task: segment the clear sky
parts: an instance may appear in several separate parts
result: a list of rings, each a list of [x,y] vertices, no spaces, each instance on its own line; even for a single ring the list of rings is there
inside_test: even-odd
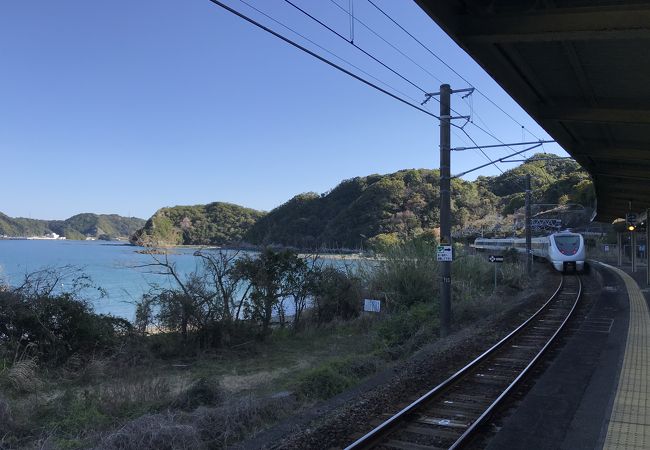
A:
[[[301,192],[330,190],[343,179],[410,168],[438,168],[438,121],[339,72],[205,0],[113,0],[107,3],[82,0],[0,1],[0,211],[12,216],[59,219],[81,212],[114,213],[146,218],[162,206],[226,201],[268,211]],[[426,73],[357,22],[354,28],[354,42],[427,91],[439,91],[440,79],[459,89],[468,85],[377,12],[366,0],[354,0],[355,16],[439,79]],[[380,6],[468,80],[539,137],[548,136],[410,0],[374,0]],[[245,0],[251,4],[420,103],[423,94],[281,0]],[[455,94],[451,105],[461,114],[473,113],[474,121],[508,143],[533,137],[476,93],[468,101]],[[347,9],[349,0],[292,0],[342,34],[350,36],[349,16],[336,3]],[[345,66],[349,66],[236,0],[225,0],[228,4]],[[487,162],[476,150],[452,154],[452,174]],[[497,143],[470,123],[466,129],[479,145]],[[452,147],[470,145],[468,139],[456,131],[452,136]],[[497,168],[489,167],[470,176],[499,174]],[[492,157],[506,156],[507,150],[489,150]],[[545,150],[565,154],[555,145],[545,145]],[[427,106],[436,113],[438,104],[432,100]],[[503,171],[514,164],[501,164]]]

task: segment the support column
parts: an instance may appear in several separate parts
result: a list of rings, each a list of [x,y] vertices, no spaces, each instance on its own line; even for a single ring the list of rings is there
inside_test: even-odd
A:
[[[621,232],[617,232],[617,242],[618,262],[618,267],[622,267],[623,251],[623,243],[622,234]]]

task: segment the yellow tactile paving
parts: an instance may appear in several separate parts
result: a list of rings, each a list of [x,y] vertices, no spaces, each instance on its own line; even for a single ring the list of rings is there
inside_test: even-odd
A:
[[[630,321],[622,370],[619,379],[618,387],[603,448],[607,450],[622,449],[650,449],[650,403],[649,399],[650,389],[650,316],[647,305],[642,293],[633,278],[619,269],[606,265],[621,276],[625,283],[630,301]]]

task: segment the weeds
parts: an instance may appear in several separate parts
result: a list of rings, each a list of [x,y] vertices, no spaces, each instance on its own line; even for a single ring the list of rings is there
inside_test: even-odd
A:
[[[330,361],[306,372],[299,378],[296,388],[296,394],[299,398],[307,400],[320,400],[329,398],[339,393],[356,384],[362,379],[374,373],[377,369],[377,364],[375,360],[370,357],[365,357],[352,357]]]
[[[436,331],[439,325],[438,316],[438,303],[430,302],[428,303],[419,303],[407,309],[391,315],[381,321],[377,328],[377,339],[376,344],[379,349],[394,349],[399,352],[404,344],[415,336],[418,331],[423,328],[429,328]]]
[[[95,449],[100,450],[129,450],[133,449],[146,450],[197,450],[205,448],[198,431],[194,426],[187,424],[179,424],[175,422],[175,416],[170,414],[155,414],[153,415],[145,415],[127,424],[117,431],[107,436]]]
[[[186,389],[181,392],[174,400],[171,405],[174,409],[191,410],[201,406],[213,406],[223,401],[225,395],[218,382],[205,378],[199,378]]]
[[[12,429],[13,420],[10,407],[8,401],[2,397],[0,397],[0,437],[7,435]],[[2,448],[2,442],[0,439],[0,448]]]
[[[148,414],[128,423],[118,430],[105,436],[96,449],[101,450],[128,450],[132,449],[153,450],[175,450],[217,448],[225,448],[233,442],[240,440],[250,431],[274,420],[291,410],[291,402],[277,400],[273,401],[263,401],[246,398],[215,408],[201,407],[190,413],[180,413]]]
[[[4,371],[6,379],[15,390],[19,392],[33,392],[39,389],[43,385],[37,374],[38,366],[35,358],[25,358],[15,362],[12,366]]]

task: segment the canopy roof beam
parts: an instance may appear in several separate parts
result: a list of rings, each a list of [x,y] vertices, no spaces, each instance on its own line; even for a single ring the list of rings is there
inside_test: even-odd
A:
[[[594,7],[551,9],[518,14],[500,14],[487,20],[479,16],[470,17],[460,26],[459,34],[462,40],[469,43],[491,44],[499,43],[539,42],[601,40],[624,39],[650,39],[650,8],[644,5],[619,6],[611,7]]]

